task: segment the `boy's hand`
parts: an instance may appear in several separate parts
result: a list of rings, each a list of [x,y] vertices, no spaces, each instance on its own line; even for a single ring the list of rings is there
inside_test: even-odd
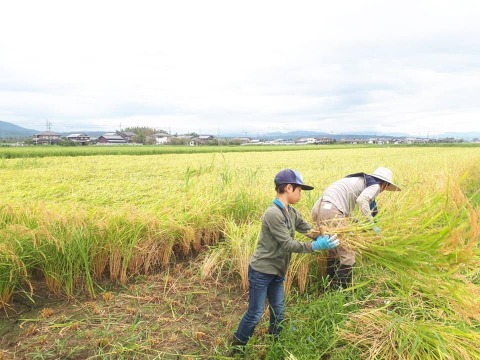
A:
[[[310,239],[315,239],[319,236],[321,235],[321,231],[316,229],[312,229],[308,234],[308,237],[312,238]]]
[[[322,250],[327,250],[336,248],[339,244],[340,242],[337,238],[337,234],[334,234],[331,238],[328,234],[323,237],[319,235],[316,240],[312,242],[312,249],[313,251]]]

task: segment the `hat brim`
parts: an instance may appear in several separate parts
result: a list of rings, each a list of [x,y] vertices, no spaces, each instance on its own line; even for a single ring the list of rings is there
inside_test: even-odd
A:
[[[395,184],[390,182],[390,181],[385,178],[381,176],[375,175],[370,175],[373,177],[380,180],[384,181],[388,183],[388,185],[385,190],[388,191],[401,191],[401,188]]]
[[[283,183],[284,182],[280,183],[274,183],[278,186],[279,185],[290,184],[294,184],[300,187],[301,187],[302,190],[312,190],[315,188],[312,186],[307,185],[303,184],[300,184],[292,182],[287,182]]]
[[[301,184],[303,185],[300,185],[303,191],[304,190],[312,190],[315,188],[312,186],[307,185]]]
[[[388,185],[385,190],[390,191],[401,191],[401,188],[394,184],[390,183],[388,183]]]

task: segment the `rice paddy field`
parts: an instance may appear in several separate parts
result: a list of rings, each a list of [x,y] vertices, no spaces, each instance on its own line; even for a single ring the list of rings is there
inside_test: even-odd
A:
[[[403,192],[384,192],[376,199],[381,213],[375,218],[382,231],[378,236],[359,217],[339,233],[342,243],[358,250],[353,286],[340,292],[326,289],[323,253],[295,255],[286,281],[287,309],[284,330],[279,339],[271,339],[265,332],[267,318],[260,324],[242,356],[247,359],[480,359],[480,260],[479,251],[480,223],[480,147],[381,147],[318,147],[262,149],[210,148],[206,153],[181,148],[175,153],[125,147],[60,153],[62,149],[0,149],[0,309],[0,359],[84,359],[231,358],[228,342],[246,308],[248,285],[246,274],[249,258],[255,249],[262,214],[274,197],[273,176],[284,167],[301,171],[306,183],[316,186],[314,191],[305,191],[296,207],[309,221],[311,208],[325,187],[343,176],[360,171],[372,172],[379,166],[389,167]]]

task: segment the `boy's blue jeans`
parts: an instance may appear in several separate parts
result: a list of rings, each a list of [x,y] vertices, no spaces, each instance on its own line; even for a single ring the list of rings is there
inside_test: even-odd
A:
[[[284,317],[284,282],[285,278],[275,275],[267,274],[254,270],[249,266],[248,270],[249,290],[249,304],[248,309],[241,321],[237,330],[234,335],[240,342],[247,343],[253,333],[256,326],[261,320],[264,310],[266,298],[269,300],[270,320],[269,333],[276,336],[281,330],[281,323]]]

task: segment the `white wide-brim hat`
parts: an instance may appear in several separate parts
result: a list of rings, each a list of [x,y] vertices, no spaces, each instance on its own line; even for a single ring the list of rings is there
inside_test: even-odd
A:
[[[401,191],[400,187],[393,183],[393,174],[391,170],[387,168],[383,167],[378,167],[375,171],[371,176],[384,181],[388,183],[388,185],[386,188],[387,191]]]

